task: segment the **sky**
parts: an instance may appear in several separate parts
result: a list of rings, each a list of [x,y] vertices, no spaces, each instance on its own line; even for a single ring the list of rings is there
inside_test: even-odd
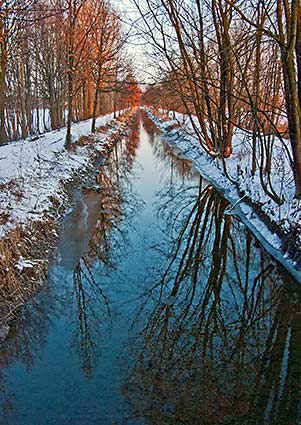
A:
[[[127,49],[130,55],[133,59],[138,79],[140,83],[148,83],[154,80],[153,76],[155,75],[155,68],[151,66],[149,60],[146,55],[148,51],[147,47],[144,42],[143,39],[135,34],[135,30],[132,24],[139,16],[139,14],[135,6],[131,0],[112,0],[111,2],[113,6],[119,13],[121,17],[122,22],[125,27],[125,31],[130,33],[127,43]]]

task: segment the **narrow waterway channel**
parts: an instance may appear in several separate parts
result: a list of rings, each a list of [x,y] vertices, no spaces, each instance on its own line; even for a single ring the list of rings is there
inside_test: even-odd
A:
[[[229,205],[221,195],[194,171],[190,162],[177,156],[163,141],[153,123],[141,112],[133,119],[130,136],[117,145],[110,158],[100,169],[98,179],[102,189],[98,192],[86,191],[77,196],[75,208],[65,217],[55,262],[50,267],[48,284],[24,311],[14,326],[6,343],[0,346],[0,423],[27,425],[66,424],[156,424],[164,425],[193,424],[300,424],[301,340],[301,295],[299,285],[268,256],[240,221],[226,212]]]

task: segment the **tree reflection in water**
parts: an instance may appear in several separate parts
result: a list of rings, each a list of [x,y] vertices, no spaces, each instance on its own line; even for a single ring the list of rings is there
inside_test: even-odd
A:
[[[78,358],[72,371],[77,379],[78,365],[88,379],[92,376],[103,354],[103,338],[109,336],[112,314],[113,291],[125,291],[114,297],[120,313],[118,320],[126,322],[123,331],[127,331],[127,318],[139,311],[131,330],[130,353],[122,364],[122,371],[128,365],[129,375],[123,387],[123,393],[133,407],[136,416],[151,424],[294,424],[298,422],[300,391],[300,308],[301,302],[300,289],[292,279],[279,271],[237,219],[225,213],[229,205],[213,188],[193,173],[190,162],[181,160],[161,141],[156,128],[142,114],[143,122],[135,119],[130,137],[116,146],[109,159],[101,169],[98,180],[102,188],[91,212],[93,227],[86,251],[79,249],[74,266],[67,270],[57,263],[55,280],[23,312],[5,345],[1,347],[0,363],[3,369],[16,360],[31,368],[44,346],[49,329],[55,335],[55,341],[72,341],[73,350],[62,350],[62,365]],[[154,211],[149,205],[145,216],[152,222],[158,222],[158,229],[149,225],[146,241],[128,237],[135,232],[134,217],[138,216],[142,201],[135,192],[134,186],[137,148],[139,144],[138,129],[143,127],[151,135],[150,142],[159,166],[149,169],[163,175]],[[5,416],[15,402],[3,372],[0,388],[2,405],[1,416]],[[120,266],[127,255],[138,253],[137,258]],[[148,178],[142,195],[148,197],[147,190],[153,186]],[[101,402],[104,394],[101,381],[97,380]],[[114,334],[119,352],[119,329]],[[114,369],[104,365],[105,372],[115,374]],[[118,283],[108,292],[112,280]],[[139,295],[145,288],[143,298],[138,301]],[[18,374],[18,365],[11,375]],[[141,276],[139,267],[144,260]],[[146,201],[154,201],[151,195]],[[86,193],[87,198],[95,193]]]
[[[101,351],[100,347],[103,341],[104,328],[111,325],[111,313],[110,302],[100,282],[100,276],[107,277],[125,255],[125,250],[129,243],[128,236],[128,228],[133,213],[139,211],[139,202],[130,188],[130,182],[127,176],[131,173],[136,150],[138,146],[137,129],[138,123],[135,116],[131,128],[130,136],[125,139],[124,143],[117,144],[108,162],[101,168],[97,179],[101,186],[101,197],[100,206],[97,212],[97,223],[90,240],[88,249],[85,255],[79,259],[78,263],[73,273],[74,293],[74,300],[73,311],[76,316],[74,332],[74,343],[80,356],[82,369],[86,376],[91,376],[97,364]],[[128,224],[126,228],[121,225],[125,218]],[[97,281],[93,275],[97,274]]]
[[[32,369],[40,351],[45,347],[47,334],[51,321],[54,316],[54,300],[51,295],[51,291],[48,287],[38,298],[33,299],[31,303],[23,308],[22,313],[17,321],[12,323],[8,340],[0,345],[0,413],[1,423],[6,424],[14,423],[14,416],[17,412],[15,406],[15,396],[9,389],[9,380],[6,375],[6,368],[14,362],[22,362],[27,369]]]
[[[298,424],[298,411],[300,404],[300,361],[301,357],[300,312],[300,290],[295,281],[287,276],[283,279],[281,274],[237,219],[224,213],[228,204],[211,185],[203,187],[200,181],[198,197],[192,203],[189,190],[178,192],[173,197],[169,188],[160,197],[158,215],[168,229],[172,244],[172,250],[165,253],[166,261],[163,274],[161,265],[145,302],[143,314],[151,310],[146,325],[134,339],[131,356],[137,359],[124,387],[124,392],[138,416],[145,418],[148,424]]]
[[[102,339],[101,335],[102,325],[106,318],[111,316],[109,302],[98,282],[95,281],[92,269],[84,257],[79,262],[73,274],[74,290],[75,302],[74,306],[77,319],[75,322],[75,330],[74,343],[80,356],[81,366],[83,371],[87,377],[91,377],[96,366],[100,353],[99,346]]]
[[[107,275],[116,265],[124,254],[128,241],[126,230],[121,225],[122,220],[126,218],[130,223],[133,212],[139,210],[139,205],[134,192],[129,190],[130,181],[127,177],[132,171],[133,161],[139,140],[131,134],[123,142],[116,145],[109,159],[99,170],[98,181],[101,185],[101,193],[100,200],[94,203],[97,207],[94,212],[97,216],[87,251],[77,259],[69,273],[65,270],[56,269],[57,275],[52,275],[54,269],[50,269],[49,285],[25,307],[17,321],[12,325],[8,340],[1,345],[0,356],[0,364],[2,371],[0,377],[0,413],[1,423],[7,419],[8,423],[13,423],[14,414],[18,414],[14,401],[14,395],[7,390],[10,386],[5,373],[5,369],[15,362],[20,362],[28,368],[34,367],[35,361],[44,348],[51,323],[61,316],[66,315],[70,312],[69,322],[73,335],[73,348],[78,352],[81,367],[86,377],[91,377],[94,371],[101,354],[103,335],[106,322],[110,323],[111,317],[110,303],[96,275]],[[93,197],[92,191],[88,191],[85,195]],[[138,124],[133,123],[133,132]],[[76,218],[79,213],[75,212]]]
[[[132,168],[133,164],[134,161],[136,157],[136,153],[139,146],[140,140],[140,134],[139,129],[141,117],[142,112],[139,112],[134,115],[128,126],[130,131],[128,136],[125,141],[126,145],[125,154],[125,159],[126,157],[125,163],[128,164],[128,168]]]

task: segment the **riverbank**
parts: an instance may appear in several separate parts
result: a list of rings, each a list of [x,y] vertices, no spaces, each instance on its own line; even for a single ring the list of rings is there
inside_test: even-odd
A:
[[[277,205],[263,192],[257,180],[252,177],[248,170],[247,163],[251,159],[246,155],[242,159],[242,152],[235,151],[231,159],[226,160],[227,173],[232,177],[227,179],[222,162],[217,159],[213,159],[205,153],[194,135],[187,117],[176,113],[168,115],[147,110],[149,118],[155,122],[166,142],[174,148],[178,154],[192,161],[196,170],[219,190],[231,203],[233,207],[229,209],[228,214],[236,214],[253,233],[269,253],[278,261],[301,283],[301,201],[294,199],[288,188],[283,189],[284,201],[282,205]]]
[[[43,135],[39,140],[17,142],[0,148],[1,167],[0,176],[0,285],[0,341],[5,338],[9,330],[9,323],[17,316],[20,309],[28,300],[35,293],[43,286],[52,254],[60,233],[60,222],[63,215],[72,203],[72,191],[76,188],[82,190],[99,190],[100,186],[96,181],[95,164],[107,158],[116,142],[125,134],[126,126],[129,115],[113,120],[111,114],[98,119],[98,131],[93,135],[89,133],[89,122],[76,124],[75,138],[71,151],[67,152],[64,148],[64,129]]]

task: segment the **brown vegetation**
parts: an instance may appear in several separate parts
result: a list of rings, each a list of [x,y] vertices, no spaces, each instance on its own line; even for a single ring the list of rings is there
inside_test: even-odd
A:
[[[0,239],[0,313],[0,327],[4,325],[16,316],[19,308],[28,300],[30,296],[40,288],[46,276],[51,250],[54,246],[57,236],[58,227],[53,216],[45,215],[42,222],[32,222],[24,228],[19,227],[9,232],[6,237]],[[22,267],[23,261],[30,261],[33,267]]]

